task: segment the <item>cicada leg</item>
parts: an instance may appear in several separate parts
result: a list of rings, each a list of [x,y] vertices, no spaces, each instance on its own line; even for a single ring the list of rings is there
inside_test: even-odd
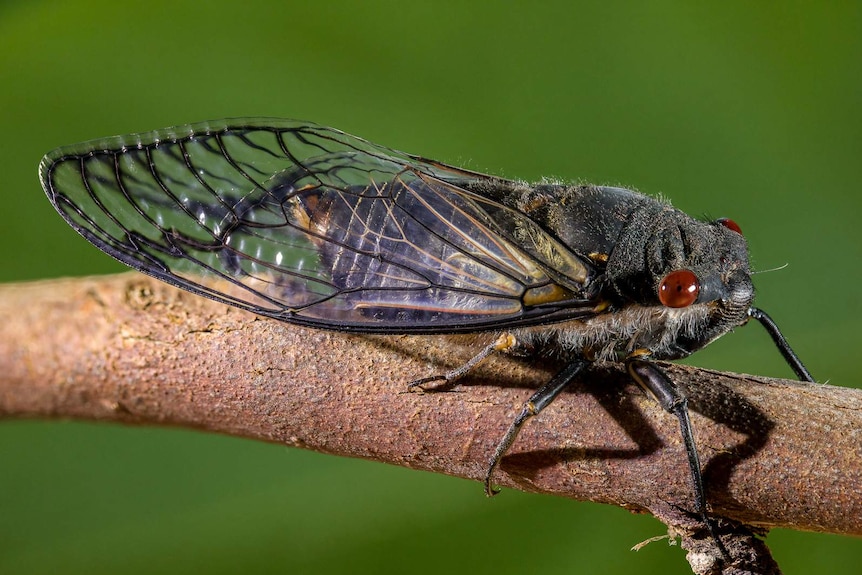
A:
[[[517,342],[516,338],[507,332],[498,337],[495,341],[485,347],[478,353],[469,360],[460,366],[445,373],[423,378],[413,381],[408,384],[409,389],[420,387],[425,384],[438,381],[442,381],[445,383],[451,383],[462,377],[492,354],[498,352],[504,352],[516,346]]]
[[[695,507],[725,560],[730,560],[730,555],[718,535],[714,522],[707,513],[705,490],[697,448],[694,440],[686,396],[678,387],[655,363],[637,358],[629,358],[626,363],[629,373],[636,383],[653,396],[665,411],[676,416],[679,422],[682,436],[688,459],[695,498]]]
[[[521,410],[497,446],[491,459],[484,480],[485,495],[492,496],[498,492],[491,484],[492,475],[503,457],[514,442],[523,425],[530,418],[538,414],[557,397],[589,362],[583,358],[571,362],[538,390],[526,401]]]

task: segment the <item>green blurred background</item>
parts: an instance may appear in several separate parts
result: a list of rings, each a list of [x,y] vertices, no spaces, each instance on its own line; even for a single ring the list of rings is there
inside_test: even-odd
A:
[[[745,231],[757,269],[786,268],[756,276],[760,304],[776,318],[816,377],[838,385],[854,385],[860,313],[860,183],[862,179],[862,8],[859,2],[727,2],[576,3],[436,2],[48,2],[4,0],[0,7],[0,164],[3,176],[0,281],[118,272],[124,269],[81,239],[56,215],[39,187],[35,169],[42,154],[57,145],[193,121],[235,116],[278,116],[312,120],[406,151],[509,177],[535,180],[543,176],[630,186],[667,196],[690,214],[733,217]],[[507,491],[489,502],[477,483],[196,432],[64,422],[0,422],[0,573],[572,573],[689,573],[681,551],[659,541],[635,553],[628,548],[664,530],[657,521],[610,507]],[[785,573],[858,573],[862,540],[778,530],[767,538]],[[697,365],[769,375],[792,376],[761,328],[741,329],[692,358]]]

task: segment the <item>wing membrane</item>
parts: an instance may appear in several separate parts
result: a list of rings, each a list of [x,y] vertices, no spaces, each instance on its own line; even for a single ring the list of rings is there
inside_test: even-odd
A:
[[[90,242],[126,264],[175,285],[270,317],[315,326],[371,332],[466,331],[548,321],[590,313],[593,303],[584,298],[582,289],[590,272],[589,264],[562,246],[521,213],[465,189],[464,183],[489,177],[383,148],[333,129],[288,120],[232,120],[101,140],[59,149],[46,156],[39,168],[44,188],[60,214]],[[535,298],[527,294],[545,294],[538,298],[548,305],[524,305]]]

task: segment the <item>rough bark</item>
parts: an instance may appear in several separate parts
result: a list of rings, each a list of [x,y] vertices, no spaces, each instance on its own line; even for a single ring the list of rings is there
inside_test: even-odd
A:
[[[408,391],[405,383],[459,365],[493,336],[362,336],[307,329],[265,319],[175,289],[136,273],[118,276],[0,285],[0,417],[72,418],[191,427],[476,479],[483,477],[491,452],[527,396],[557,368],[500,357],[488,359],[452,388],[437,392]],[[737,564],[719,568],[714,549],[691,510],[692,491],[677,422],[641,393],[617,366],[594,367],[523,430],[495,478],[503,486],[619,505],[633,511],[653,513],[682,538],[696,573],[778,572],[764,544],[751,533],[776,526],[862,536],[862,391],[669,365],[667,373],[687,390],[713,515],[729,519],[719,524]]]

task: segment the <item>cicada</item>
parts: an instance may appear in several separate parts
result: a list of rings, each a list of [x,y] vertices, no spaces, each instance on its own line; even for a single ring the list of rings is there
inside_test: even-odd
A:
[[[381,334],[489,332],[489,343],[464,367],[419,382],[457,378],[492,353],[529,352],[557,357],[566,366],[528,400],[490,458],[485,479],[486,492],[492,494],[491,475],[526,421],[544,408],[587,366],[596,362],[623,362],[633,378],[679,421],[688,457],[697,511],[723,554],[727,553],[707,513],[704,485],[684,393],[654,361],[684,358],[753,317],[763,323],[799,379],[814,381],[770,318],[752,305],[754,294],[745,238],[733,220],[698,221],[658,200],[624,188],[549,182],[530,184],[479,173],[393,150],[314,123],[274,119],[238,119],[183,126],[62,147],[46,155],[40,166],[41,182],[50,200],[67,222],[96,247],[131,267],[186,290],[275,319],[316,328]]]

